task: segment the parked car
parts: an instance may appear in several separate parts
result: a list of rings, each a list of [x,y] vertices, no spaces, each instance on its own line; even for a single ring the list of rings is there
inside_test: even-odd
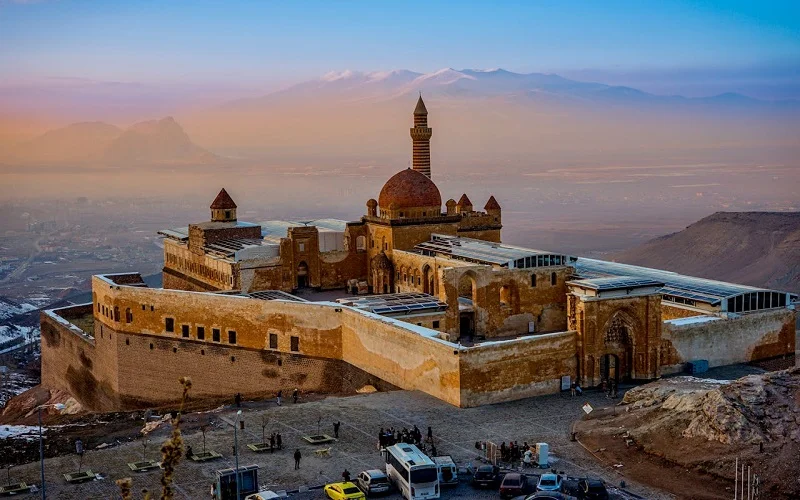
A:
[[[525,475],[517,473],[507,473],[501,483],[499,491],[501,498],[508,498],[533,492],[536,489],[534,483]]]
[[[562,484],[562,479],[559,475],[550,473],[542,474],[537,485],[536,490],[539,491],[560,491]]]
[[[502,478],[502,477],[499,467],[491,465],[482,465],[476,469],[471,480],[472,486],[481,488],[485,488],[489,487],[494,488],[498,486]]]
[[[278,499],[282,498],[281,495],[270,490],[265,490],[254,494],[248,495],[244,500],[271,500]]]
[[[263,490],[265,491],[260,491],[251,495],[247,495],[243,500],[273,500],[277,498],[285,498],[285,494],[283,497],[273,491],[269,490]]]
[[[524,500],[578,500],[578,498],[574,496],[569,495],[565,493],[554,491],[541,491],[524,497]]]
[[[439,477],[439,482],[441,486],[455,486],[459,484],[458,472],[458,468],[450,456],[440,456],[436,457],[432,457],[432,459],[437,466]]]
[[[356,479],[356,485],[368,496],[383,494],[387,493],[390,489],[390,484],[387,476],[383,471],[376,469],[372,469],[360,472]]]
[[[583,498],[589,500],[608,500],[609,496],[608,492],[603,482],[598,479],[579,479],[578,486]]]
[[[332,483],[325,485],[324,490],[323,490],[326,497],[332,500],[363,500],[366,498],[364,494],[356,485],[351,482],[340,482],[336,483]]]

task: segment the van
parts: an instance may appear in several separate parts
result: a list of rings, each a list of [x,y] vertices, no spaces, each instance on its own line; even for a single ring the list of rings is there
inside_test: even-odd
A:
[[[437,465],[439,478],[439,482],[441,486],[452,486],[457,485],[459,481],[458,476],[458,468],[450,456],[440,456],[438,457],[433,457],[433,461]]]

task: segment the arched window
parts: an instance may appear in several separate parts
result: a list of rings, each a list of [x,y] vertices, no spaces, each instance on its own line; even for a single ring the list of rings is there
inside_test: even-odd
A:
[[[556,272],[552,272],[551,275],[551,285],[554,286],[557,284],[557,276]]]
[[[503,285],[500,290],[500,301],[501,305],[506,306],[510,306],[511,302],[511,287],[508,285]]]
[[[365,236],[358,236],[356,239],[356,250],[358,251],[362,251],[366,250],[366,240]]]
[[[130,323],[133,321],[133,317],[132,312],[130,308],[126,308],[126,323]]]

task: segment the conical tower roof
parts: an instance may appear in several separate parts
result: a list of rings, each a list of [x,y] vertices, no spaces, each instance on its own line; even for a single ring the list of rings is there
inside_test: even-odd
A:
[[[416,115],[427,115],[428,113],[426,107],[422,98],[421,95],[420,95],[414,111],[415,116]]]
[[[212,209],[234,209],[238,207],[224,188],[223,187],[212,203],[210,207]]]
[[[484,208],[484,209],[489,210],[494,210],[501,209],[501,208],[499,204],[496,200],[492,194],[487,202]]]
[[[461,207],[468,206],[472,206],[472,202],[469,199],[465,192],[459,200],[457,204],[457,206]]]

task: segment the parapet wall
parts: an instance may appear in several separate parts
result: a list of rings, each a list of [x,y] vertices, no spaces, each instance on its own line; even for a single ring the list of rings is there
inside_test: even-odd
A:
[[[460,352],[460,407],[470,407],[520,399],[539,395],[556,393],[560,391],[561,376],[570,376],[571,380],[575,380],[577,373],[576,340],[576,331],[562,332],[524,337],[512,340],[484,343]]]
[[[708,360],[710,367],[741,363],[770,358],[794,352],[795,344],[795,311],[788,309],[779,309],[750,313],[731,318],[719,319],[705,317],[670,320],[663,323],[662,338],[674,351],[671,359],[665,359],[664,365],[673,365],[675,369],[680,369],[682,364],[692,360],[703,359]]]

